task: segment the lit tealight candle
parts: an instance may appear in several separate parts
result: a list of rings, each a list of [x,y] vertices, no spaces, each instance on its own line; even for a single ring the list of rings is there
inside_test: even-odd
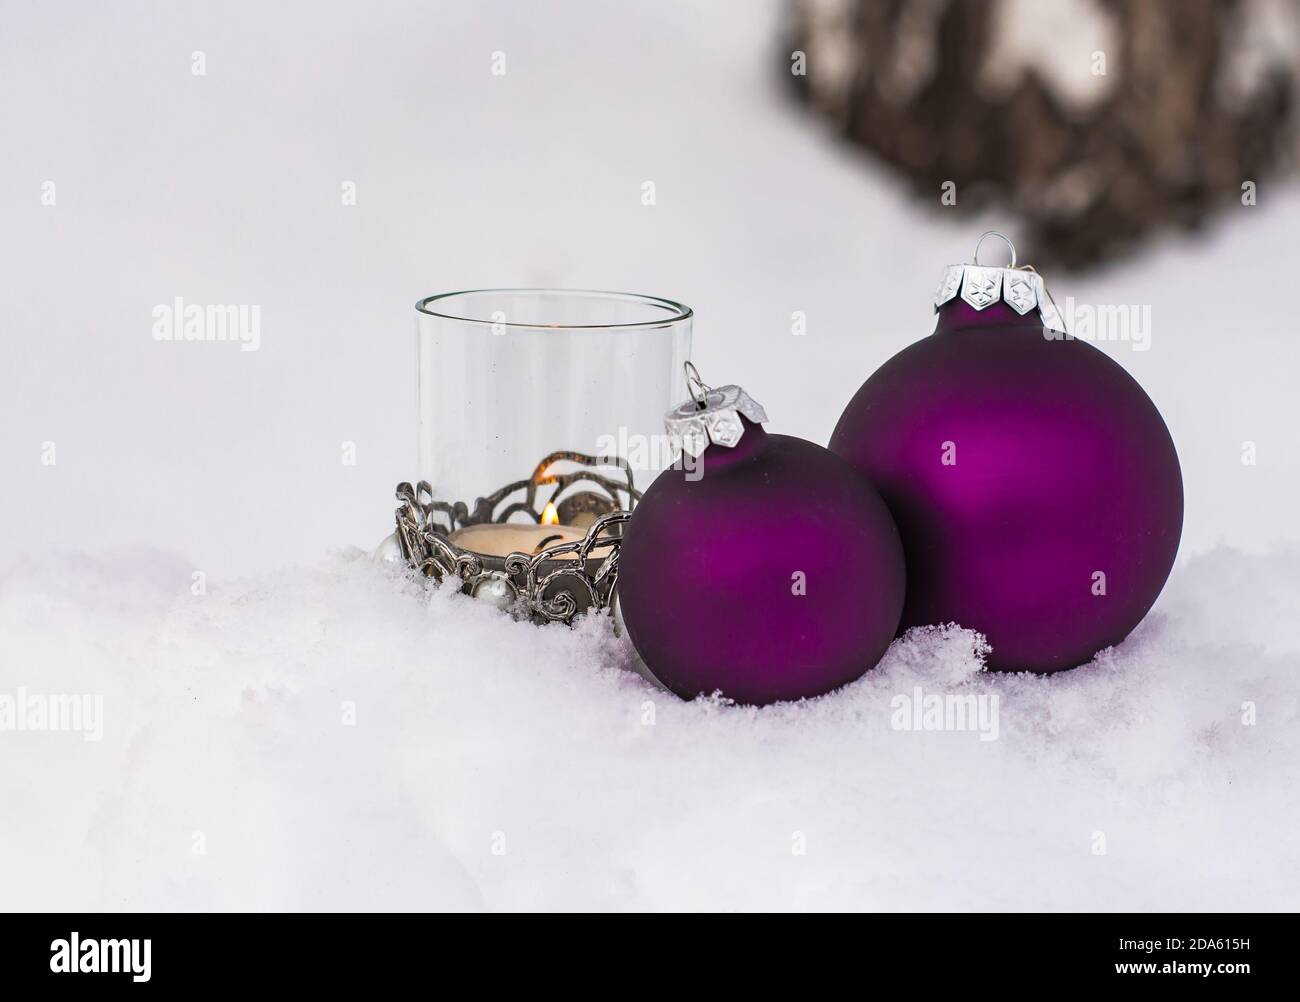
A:
[[[543,512],[541,524],[495,523],[471,525],[455,531],[448,536],[449,541],[461,548],[481,555],[503,557],[513,553],[536,554],[547,548],[565,543],[579,542],[586,537],[586,529],[559,524],[555,506],[548,502]],[[608,554],[609,546],[593,548],[588,557],[603,558]],[[558,554],[555,559],[576,559],[577,553]]]

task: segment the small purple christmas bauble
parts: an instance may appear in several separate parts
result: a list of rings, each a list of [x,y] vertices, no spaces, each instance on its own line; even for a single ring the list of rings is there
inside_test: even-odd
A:
[[[1115,361],[1088,343],[1061,335],[1061,321],[1038,276],[1025,270],[971,266],[950,267],[936,299],[939,315],[935,332],[894,356],[866,381],[843,412],[829,445],[877,486],[898,523],[908,559],[908,592],[901,627],[952,622],[984,633],[991,645],[990,668],[1048,673],[1086,663],[1100,650],[1123,640],[1151,609],[1172,567],[1181,535],[1183,493],[1178,455],[1161,415],[1136,381]]]
[[[681,463],[661,474],[645,493],[628,524],[620,553],[619,600],[628,634],[642,659],[660,682],[684,699],[718,691],[742,704],[763,704],[820,695],[857,679],[879,661],[895,635],[903,602],[905,579],[902,545],[892,518],[875,490],[846,462],[820,446],[798,438],[765,433],[763,410],[736,386],[710,389],[701,385],[697,397],[668,415],[669,432],[684,446]]]

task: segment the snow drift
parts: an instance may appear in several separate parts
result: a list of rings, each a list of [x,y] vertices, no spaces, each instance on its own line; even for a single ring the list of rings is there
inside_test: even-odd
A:
[[[1293,828],[1298,808],[1300,645],[1291,625],[1300,586],[1300,552],[1251,557],[1221,548],[1178,567],[1155,611],[1126,642],[1079,669],[1047,678],[983,672],[981,637],[953,626],[912,632],[860,681],[826,698],[756,710],[705,699],[685,704],[634,673],[628,645],[600,618],[571,629],[520,624],[458,595],[433,590],[353,551],[311,568],[193,588],[190,566],[174,555],[138,550],[15,564],[0,582],[0,692],[102,694],[103,738],[58,731],[0,732],[1,851],[10,864],[0,905],[9,909],[668,909],[685,908],[1048,909],[1279,909],[1293,906],[1300,889]],[[925,728],[910,700],[966,695],[997,699],[997,732]]]

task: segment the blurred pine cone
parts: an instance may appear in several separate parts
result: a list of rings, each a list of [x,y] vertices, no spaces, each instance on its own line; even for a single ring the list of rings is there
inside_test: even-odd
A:
[[[943,182],[955,182],[959,212],[1006,207],[1022,221],[1023,257],[1045,265],[1086,266],[1117,257],[1160,226],[1197,227],[1216,206],[1241,205],[1243,183],[1291,166],[1294,159],[1294,103],[1300,56],[1300,0],[792,0],[788,32],[792,79],[801,98],[858,143],[903,173],[921,194],[938,205]],[[799,74],[799,52],[805,54],[805,73]]]

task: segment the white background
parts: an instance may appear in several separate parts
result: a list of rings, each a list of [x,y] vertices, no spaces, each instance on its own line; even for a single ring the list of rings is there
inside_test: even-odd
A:
[[[3,391],[0,402],[7,522],[0,555],[149,541],[220,575],[310,560],[340,542],[371,546],[388,530],[394,484],[414,475],[413,307],[416,298],[439,291],[485,286],[550,285],[638,291],[675,298],[697,309],[695,358],[711,383],[741,382],[766,404],[774,429],[825,442],[844,403],[877,365],[931,328],[930,297],[946,264],[965,259],[985,223],[1015,232],[1014,218],[969,219],[908,199],[898,184],[792,104],[783,87],[777,4],[475,3],[450,4],[8,4],[0,47],[8,98],[0,107],[4,225]],[[1298,532],[1289,511],[1300,480],[1292,433],[1297,366],[1294,317],[1282,304],[1292,281],[1300,192],[1265,178],[1256,208],[1231,208],[1200,234],[1157,241],[1148,255],[1086,278],[1047,275],[1058,300],[1152,306],[1153,342],[1148,353],[1110,346],[1162,409],[1180,451],[1188,494],[1184,554],[1224,541],[1261,548]],[[260,304],[263,347],[153,341],[151,309],[179,295],[188,302]],[[1258,443],[1258,466],[1240,464],[1242,441]],[[807,337],[789,333],[794,310],[808,315]],[[357,466],[340,463],[341,442],[357,443]],[[357,183],[357,205],[341,205],[342,182]],[[207,76],[190,75],[193,51],[206,54]],[[44,181],[56,182],[57,206],[40,204]],[[57,467],[39,463],[45,441],[57,445]],[[641,205],[642,181],[656,183],[656,206]],[[491,76],[492,52],[506,53],[506,76]]]

